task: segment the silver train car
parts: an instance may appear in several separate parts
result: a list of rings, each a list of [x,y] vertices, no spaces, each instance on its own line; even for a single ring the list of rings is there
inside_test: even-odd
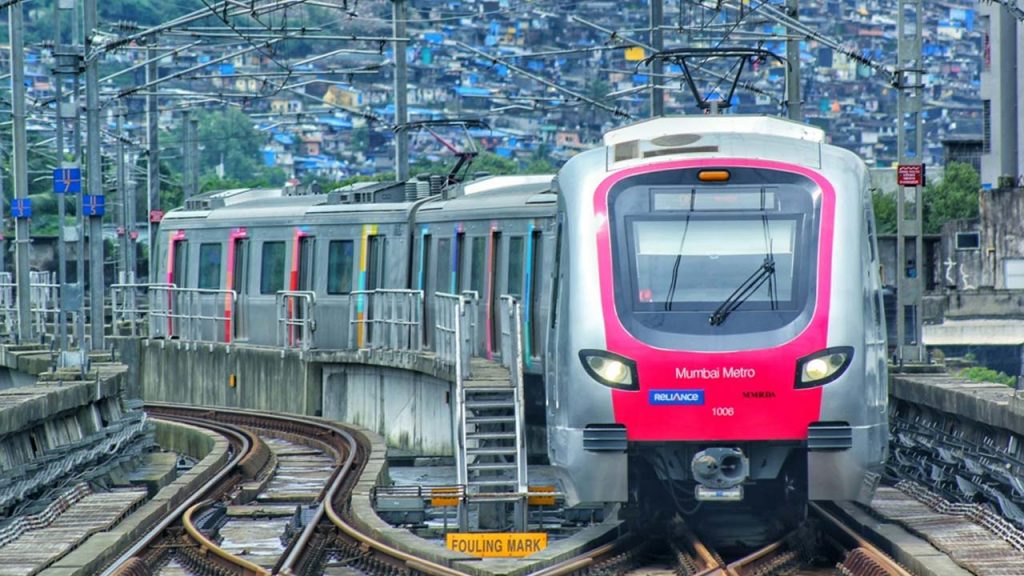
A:
[[[425,293],[425,325],[430,325],[436,292],[474,291],[479,298],[475,353],[489,358],[499,354],[497,318],[501,294],[514,294],[523,302],[529,424],[538,453],[563,475],[569,505],[613,505],[669,496],[683,511],[703,502],[729,502],[781,494],[784,499],[871,499],[888,449],[885,332],[875,234],[866,167],[854,154],[827,144],[817,128],[772,117],[702,116],[653,119],[607,133],[604,145],[574,157],[554,176],[492,177],[443,190],[424,181],[370,184],[325,194],[302,195],[280,190],[226,190],[197,197],[165,217],[160,234],[159,283],[235,293],[228,320],[210,339],[275,345],[275,294],[286,289],[315,292],[318,348],[356,348],[340,320],[349,317],[353,291],[380,288],[421,289]],[[197,295],[213,313],[226,306],[223,293]],[[182,329],[170,321],[153,335],[174,338]]]

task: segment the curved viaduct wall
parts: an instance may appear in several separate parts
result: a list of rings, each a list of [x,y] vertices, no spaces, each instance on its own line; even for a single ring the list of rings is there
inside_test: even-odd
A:
[[[410,355],[373,355],[349,351],[304,352],[235,344],[200,343],[122,338],[116,344],[120,360],[129,366],[127,395],[147,401],[243,408],[319,416],[360,426],[384,436],[389,446],[417,455],[434,456],[451,455],[451,376],[426,358]]]

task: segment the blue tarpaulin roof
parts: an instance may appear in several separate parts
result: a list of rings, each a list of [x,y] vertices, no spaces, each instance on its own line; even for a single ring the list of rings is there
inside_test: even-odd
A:
[[[462,86],[455,87],[455,93],[460,96],[473,97],[485,97],[491,95],[491,90],[486,88]]]

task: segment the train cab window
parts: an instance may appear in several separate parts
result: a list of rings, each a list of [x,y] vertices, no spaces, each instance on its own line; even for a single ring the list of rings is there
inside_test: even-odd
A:
[[[486,280],[487,242],[487,237],[472,237],[470,275],[470,289],[476,292],[478,298],[485,298]]]
[[[506,289],[508,294],[516,296],[518,298],[522,296],[523,292],[524,266],[524,238],[521,236],[514,236],[509,238],[508,272]]]
[[[333,295],[350,293],[352,289],[352,284],[354,264],[354,242],[350,240],[339,240],[329,242],[328,253],[328,264],[327,293]]]
[[[440,238],[438,241],[438,252],[436,274],[436,280],[434,288],[436,292],[445,293],[449,293],[454,292],[451,285],[452,267],[451,239],[447,238]]]
[[[262,246],[261,261],[260,294],[272,294],[284,290],[285,276],[285,242],[280,241],[264,242]]]
[[[700,181],[693,169],[672,170],[634,176],[617,183],[609,195],[610,227],[615,254],[614,296],[621,321],[636,336],[655,345],[671,342],[669,334],[708,336],[773,334],[768,338],[783,341],[796,335],[809,322],[814,309],[820,193],[816,183],[801,175],[765,169],[735,168],[728,183],[711,186]],[[686,345],[726,346],[726,340],[704,340]]]
[[[223,250],[222,245],[218,243],[204,243],[200,244],[199,255],[199,269],[198,288],[203,289],[219,289],[221,278],[222,254]]]

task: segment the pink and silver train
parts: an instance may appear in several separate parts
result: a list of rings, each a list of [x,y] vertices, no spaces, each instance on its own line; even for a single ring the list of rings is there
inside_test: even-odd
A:
[[[555,176],[497,177],[469,182],[444,192],[429,182],[367,184],[329,194],[294,195],[280,190],[237,190],[207,194],[168,214],[161,226],[160,280],[181,287],[232,290],[236,299],[212,298],[230,320],[203,338],[275,345],[275,293],[290,289],[316,293],[317,348],[354,348],[344,321],[361,300],[350,292],[378,288],[423,289],[427,324],[435,311],[433,293],[473,290],[480,296],[476,355],[499,355],[497,319],[501,294],[517,295],[523,303],[530,441],[564,479],[562,487],[571,505],[615,505],[668,495],[684,511],[700,503],[776,498],[869,500],[881,471],[888,443],[885,335],[874,224],[865,165],[852,153],[826,143],[819,129],[777,118],[730,116],[656,118],[607,133],[602,146],[574,157]],[[174,337],[175,325],[169,323],[163,336]]]

